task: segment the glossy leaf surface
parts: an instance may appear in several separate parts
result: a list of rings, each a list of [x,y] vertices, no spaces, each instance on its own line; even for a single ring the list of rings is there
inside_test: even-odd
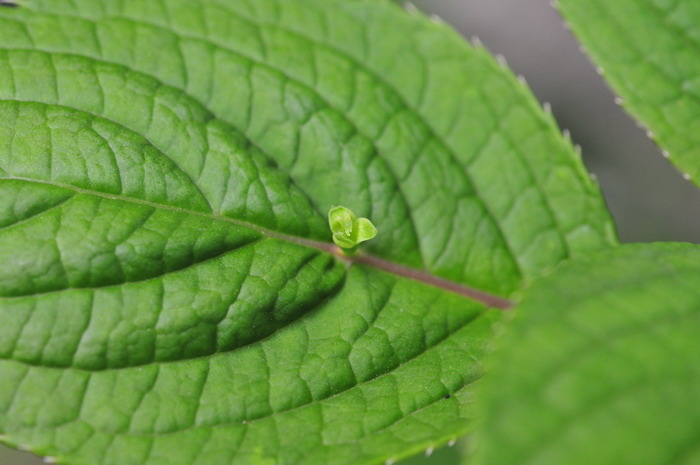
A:
[[[561,260],[615,244],[611,223],[598,192],[571,147],[526,89],[482,50],[474,50],[448,28],[388,4],[371,1],[159,1],[31,0],[14,9],[0,9],[0,200],[0,428],[3,440],[69,464],[141,464],[373,463],[413,453],[468,431],[472,414],[472,383],[482,375],[480,360],[500,312],[440,288],[390,273],[392,262],[504,297]],[[383,270],[342,260],[334,251],[326,216],[331,205],[344,205],[375,223],[381,233],[362,248],[390,265]]]

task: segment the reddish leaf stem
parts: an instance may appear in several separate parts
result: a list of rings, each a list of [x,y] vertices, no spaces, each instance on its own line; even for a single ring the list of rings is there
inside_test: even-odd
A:
[[[360,263],[400,276],[430,285],[480,302],[489,307],[506,310],[511,308],[514,304],[510,300],[481,291],[434,275],[424,271],[408,267],[371,255],[361,252],[352,256],[345,255],[340,249],[336,247],[333,253],[344,260],[353,263]]]

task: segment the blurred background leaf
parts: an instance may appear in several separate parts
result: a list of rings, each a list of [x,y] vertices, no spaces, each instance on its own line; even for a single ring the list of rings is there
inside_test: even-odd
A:
[[[650,128],[650,136],[666,149],[670,161],[684,171],[695,184],[700,185],[700,47],[698,28],[700,20],[700,1],[664,2],[649,0],[619,0],[612,2],[605,0],[580,1],[560,0],[560,9],[595,62],[604,69],[604,77],[622,98],[623,106],[633,115]]]
[[[696,284],[700,279],[700,245],[657,242],[653,244],[629,244],[565,264],[549,276],[535,283],[519,305],[505,333],[497,342],[498,348],[486,363],[489,373],[482,384],[481,423],[473,437],[475,456],[468,463],[482,465],[619,465],[700,464],[700,447],[697,440],[700,427],[700,404],[696,401],[700,387],[700,342],[700,290]]]

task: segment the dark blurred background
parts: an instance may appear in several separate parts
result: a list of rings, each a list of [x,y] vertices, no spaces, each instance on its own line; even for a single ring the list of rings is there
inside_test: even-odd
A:
[[[523,75],[541,102],[549,102],[561,128],[570,130],[574,142],[582,146],[585,163],[597,177],[617,223],[620,236],[624,242],[645,241],[700,241],[700,191],[682,177],[661,155],[660,151],[614,101],[614,97],[583,53],[548,0],[416,0],[415,5],[425,12],[439,16],[459,30],[466,38],[478,37],[492,53],[504,55],[514,73]],[[459,462],[460,445],[436,451],[432,458],[417,457],[403,463],[407,465],[454,465]],[[42,461],[25,453],[16,452],[0,446],[0,465],[39,465]]]

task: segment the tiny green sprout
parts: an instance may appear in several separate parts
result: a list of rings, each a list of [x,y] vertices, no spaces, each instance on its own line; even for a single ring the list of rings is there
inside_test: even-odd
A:
[[[371,239],[375,237],[378,231],[371,221],[366,218],[357,218],[352,211],[345,207],[340,206],[336,206],[331,208],[328,215],[330,228],[332,233],[333,241],[346,253],[353,253],[357,248],[360,243]]]

